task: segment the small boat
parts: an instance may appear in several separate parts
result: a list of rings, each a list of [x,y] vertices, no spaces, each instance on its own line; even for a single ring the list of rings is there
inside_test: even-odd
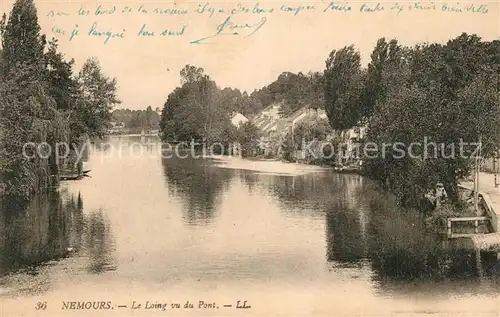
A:
[[[61,181],[66,180],[80,180],[82,177],[82,175],[74,174],[72,175],[61,175],[60,178]]]
[[[84,170],[80,174],[73,172],[75,171],[70,171],[65,173],[63,172],[60,176],[60,180],[79,180],[85,177],[91,177],[87,174],[92,170]]]

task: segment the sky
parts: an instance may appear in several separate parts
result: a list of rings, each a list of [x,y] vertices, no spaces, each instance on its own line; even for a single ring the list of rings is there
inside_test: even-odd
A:
[[[75,58],[77,71],[88,57],[97,57],[106,75],[118,79],[118,96],[123,102],[116,108],[142,109],[148,106],[161,108],[170,92],[180,85],[180,71],[187,63],[201,67],[221,87],[230,87],[251,92],[272,82],[284,71],[295,72],[322,71],[330,51],[352,44],[361,52],[363,65],[367,64],[376,42],[380,37],[395,38],[404,45],[431,42],[443,43],[463,32],[476,34],[488,41],[500,38],[499,9],[498,1],[398,2],[382,2],[374,12],[364,12],[367,8],[376,9],[377,2],[337,1],[335,10],[328,9],[330,1],[258,1],[237,2],[233,0],[207,3],[182,0],[176,2],[156,1],[112,1],[98,2],[35,0],[42,30],[49,38],[58,37],[60,50],[69,58]],[[0,0],[0,12],[9,13],[14,1]],[[435,5],[435,10],[417,9],[416,3],[422,6]],[[465,10],[469,4],[474,4],[475,12]],[[162,14],[154,12],[156,8],[164,10]],[[141,29],[151,35],[139,35]],[[79,31],[70,41],[73,30]],[[114,36],[106,41],[107,33]],[[453,7],[463,12],[451,11]]]

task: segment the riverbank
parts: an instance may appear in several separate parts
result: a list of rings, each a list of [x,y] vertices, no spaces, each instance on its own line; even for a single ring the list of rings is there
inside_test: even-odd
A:
[[[223,168],[248,170],[265,173],[294,176],[326,171],[334,169],[333,167],[299,163],[286,162],[275,159],[267,159],[261,158],[245,159],[233,156],[212,156],[208,157],[215,161],[216,166]],[[494,231],[497,232],[500,227],[500,188],[494,188],[494,175],[482,172],[480,175],[480,194],[482,195],[489,210],[488,215],[492,219],[491,223]],[[467,188],[473,188],[473,183],[469,181],[464,181],[460,185]],[[340,170],[336,172],[342,173]]]
[[[483,198],[488,206],[488,215],[492,218],[491,222],[494,230],[497,233],[500,228],[500,187],[495,187],[495,183],[494,174],[489,173],[481,172],[479,176],[479,193]],[[473,181],[468,180],[461,183],[462,186],[473,189],[474,185]]]
[[[233,156],[209,156],[208,159],[213,159],[216,165],[217,166],[222,168],[247,170],[265,173],[288,175],[294,176],[327,171],[332,169],[330,168],[312,165],[297,163],[290,163],[277,160],[267,159],[251,160]]]

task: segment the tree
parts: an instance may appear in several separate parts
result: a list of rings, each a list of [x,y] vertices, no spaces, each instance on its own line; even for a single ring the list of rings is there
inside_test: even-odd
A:
[[[96,58],[90,58],[84,64],[77,78],[79,93],[79,103],[77,115],[79,120],[85,124],[86,132],[90,137],[103,137],[106,131],[109,126],[109,122],[112,118],[111,113],[112,107],[121,103],[116,94],[117,88],[117,82],[115,78],[111,79],[105,76],[102,71],[99,63]]]
[[[74,101],[77,88],[77,84],[73,77],[73,70],[74,60],[66,61],[61,53],[57,51],[58,48],[57,39],[54,39],[48,43],[48,49],[45,54],[46,70],[47,81],[49,85],[48,90],[49,94],[55,99],[57,109],[65,111],[71,110],[74,106]]]
[[[5,13],[0,24],[0,32],[2,39],[2,56],[4,67],[3,72],[6,74],[16,70],[17,65],[24,65],[25,69],[30,69],[30,76],[37,78],[43,77],[44,63],[44,57],[45,37],[39,33],[41,29],[38,23],[37,11],[33,0],[16,0],[7,22]]]
[[[326,68],[324,72],[325,90],[324,89],[325,99],[325,107],[331,127],[335,130],[345,130],[350,128],[357,124],[360,119],[361,113],[361,109],[360,105],[363,88],[363,73],[361,69],[360,58],[359,52],[351,45],[343,48],[338,51],[334,50],[330,53],[329,57],[326,62]]]
[[[180,71],[181,81],[181,85],[188,83],[192,83],[199,82],[206,76],[203,69],[192,65],[187,65]]]
[[[289,72],[283,72],[275,81],[259,90],[254,91],[250,97],[260,104],[259,110],[273,103],[281,103],[280,114],[283,117],[290,115],[306,105],[315,109],[320,108],[324,109],[324,79],[323,74],[310,72],[306,75],[300,73],[296,74]]]
[[[1,179],[4,189],[3,193],[14,201],[26,202],[30,195],[37,190],[49,186],[49,176],[58,173],[54,152],[46,159],[38,156],[28,157],[23,153],[23,146],[29,142],[48,142],[51,146],[58,142],[67,141],[69,126],[68,122],[65,118],[56,108],[56,103],[50,95],[46,78],[47,73],[44,53],[45,37],[40,34],[36,9],[32,0],[17,0],[7,21],[5,14],[0,24],[0,31],[2,38],[2,67],[0,71],[0,119],[2,130],[2,155],[3,167],[1,171]]]
[[[236,139],[241,147],[241,153],[242,157],[248,157],[252,156],[256,154],[258,149],[260,133],[258,128],[250,122],[247,122],[238,127],[236,134]]]
[[[366,160],[365,171],[395,193],[404,205],[418,205],[426,193],[436,188],[438,182],[442,183],[450,200],[459,205],[458,184],[461,179],[469,174],[474,161],[469,157],[474,149],[470,145],[477,143],[480,137],[483,141],[483,156],[491,155],[499,143],[500,110],[498,104],[498,92],[495,86],[498,82],[498,54],[495,49],[498,44],[493,42],[481,42],[479,36],[463,34],[444,45],[435,44],[427,45],[419,45],[410,49],[393,47],[396,56],[407,56],[402,58],[392,58],[394,63],[387,63],[391,58],[389,53],[384,66],[379,73],[378,81],[369,88],[377,97],[369,119],[368,141],[378,144],[401,144],[400,148],[404,150],[403,157],[395,157],[396,151],[391,147],[384,156]],[[410,158],[409,146],[416,143],[422,146],[413,147]],[[470,144],[462,154],[461,144]]]
[[[327,135],[333,132],[328,120],[320,118],[309,118],[299,123],[295,128],[293,132],[294,134],[295,148],[302,149],[302,142],[309,142],[315,139],[323,141],[326,140]]]
[[[368,119],[375,109],[377,105],[383,101],[391,87],[396,87],[401,84],[403,84],[405,79],[400,72],[404,70],[407,65],[407,50],[399,44],[394,38],[388,44],[384,38],[380,38],[377,42],[376,46],[371,55],[371,62],[369,63],[365,79],[363,95],[361,105],[361,115],[364,119]]]
[[[162,130],[162,135],[164,139],[172,139],[182,141],[189,141],[193,139],[199,142],[203,141],[209,144],[225,140],[227,136],[232,134],[230,131],[232,127],[228,110],[234,108],[224,101],[229,94],[229,90],[223,94],[209,76],[204,73],[203,69],[190,65],[186,65],[180,73],[182,86],[175,89],[168,97],[163,109],[160,126]]]

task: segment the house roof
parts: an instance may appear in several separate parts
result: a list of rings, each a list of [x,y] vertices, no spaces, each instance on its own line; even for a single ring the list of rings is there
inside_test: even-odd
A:
[[[267,124],[272,120],[268,118],[263,117],[265,118],[260,118],[255,121],[254,124],[256,127],[260,128]]]
[[[243,115],[241,113],[237,113],[232,117],[231,121],[233,125],[238,125],[242,123],[248,122],[248,118],[247,118]]]
[[[305,106],[296,111],[288,117],[286,119],[290,121],[292,121],[296,119],[305,112],[308,108],[309,107]]]
[[[277,124],[277,121],[272,121],[266,124],[266,125],[262,127],[262,130],[265,132],[267,132],[273,127]]]
[[[273,102],[272,104],[269,105],[260,111],[262,112],[260,113],[271,110],[273,108],[274,104]]]
[[[272,103],[260,111],[262,112],[260,113],[272,110],[275,107],[280,107],[282,106],[282,102],[274,102]]]
[[[241,120],[248,120],[248,118],[247,118],[242,114],[238,112],[239,113],[234,114],[232,118],[232,120],[236,119]]]

